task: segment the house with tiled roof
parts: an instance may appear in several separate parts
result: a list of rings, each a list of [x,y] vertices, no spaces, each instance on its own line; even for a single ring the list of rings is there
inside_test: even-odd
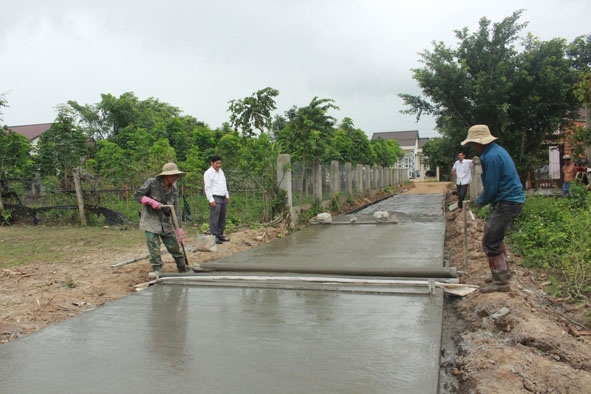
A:
[[[13,126],[8,126],[8,129],[14,132],[22,135],[26,137],[30,140],[33,147],[35,147],[38,141],[40,136],[45,132],[51,128],[52,123],[44,123],[40,124],[27,125]]]
[[[425,174],[425,170],[423,162],[423,147],[429,140],[429,138],[420,138],[418,130],[411,130],[409,131],[403,131],[381,132],[373,133],[371,140],[379,139],[390,140],[392,139],[398,142],[398,143],[405,154],[405,156],[396,163],[396,167],[408,169],[409,178],[423,178]]]

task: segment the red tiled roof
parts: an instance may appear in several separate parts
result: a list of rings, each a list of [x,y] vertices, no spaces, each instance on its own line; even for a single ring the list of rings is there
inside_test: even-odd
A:
[[[52,123],[46,123],[42,124],[27,125],[15,126],[8,126],[8,129],[12,131],[22,135],[32,140],[38,137],[46,131],[52,126]]]

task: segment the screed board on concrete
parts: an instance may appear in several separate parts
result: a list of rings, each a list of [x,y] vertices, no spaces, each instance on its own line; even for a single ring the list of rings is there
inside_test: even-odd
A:
[[[77,393],[298,393],[437,393],[437,378],[426,371],[438,371],[442,310],[442,295],[386,295],[343,293],[328,291],[296,291],[276,289],[211,288],[160,284],[142,292],[55,325],[35,334],[5,344],[0,347],[0,392],[13,394],[38,393],[50,394]]]

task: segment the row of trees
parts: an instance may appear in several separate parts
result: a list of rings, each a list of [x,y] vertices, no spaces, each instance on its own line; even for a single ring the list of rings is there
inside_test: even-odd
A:
[[[225,168],[246,169],[252,181],[266,187],[274,187],[274,167],[277,153],[290,153],[295,160],[328,162],[335,160],[357,164],[392,166],[403,154],[396,141],[369,141],[365,132],[355,127],[351,119],[345,118],[337,127],[337,120],[328,113],[338,109],[333,100],[313,98],[309,105],[301,108],[293,107],[283,115],[272,116],[278,91],[271,88],[265,88],[248,97],[229,101],[230,121],[220,128],[212,129],[192,116],[184,115],[179,108],[152,98],[140,100],[131,91],[116,97],[103,93],[101,102],[94,104],[80,104],[73,100],[59,107],[57,116],[51,128],[41,136],[35,150],[31,147],[27,139],[4,128],[0,134],[1,157],[0,178],[8,178],[32,176],[34,171],[45,177],[58,177],[67,189],[72,167],[82,167],[87,173],[111,180],[109,187],[118,188],[136,186],[148,177],[158,173],[165,162],[173,160],[184,170],[189,172],[188,179],[200,184],[203,171],[209,166],[209,158],[213,153],[223,156]]]
[[[422,91],[421,95],[400,94],[405,106],[404,113],[415,115],[417,119],[424,115],[434,115],[441,138],[430,141],[424,148],[432,168],[439,166],[448,170],[461,148],[460,143],[466,136],[468,127],[474,124],[487,124],[493,133],[513,157],[524,182],[532,168],[547,161],[547,145],[556,140],[556,130],[568,128],[583,106],[589,109],[591,98],[591,35],[581,36],[570,43],[560,37],[543,42],[530,34],[524,37],[519,36],[528,23],[520,23],[521,9],[497,24],[483,17],[476,32],[470,32],[465,28],[456,31],[457,46],[451,47],[442,42],[433,42],[433,49],[424,51],[419,55],[424,66],[413,70],[413,76]],[[575,139],[591,146],[591,133],[588,126],[575,132]]]

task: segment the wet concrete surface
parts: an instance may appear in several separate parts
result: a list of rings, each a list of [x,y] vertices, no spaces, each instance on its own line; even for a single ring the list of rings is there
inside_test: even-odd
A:
[[[249,265],[262,269],[276,267],[290,267],[296,272],[335,268],[343,270],[354,268],[358,273],[366,269],[374,275],[380,275],[380,269],[386,273],[392,271],[419,271],[432,270],[439,271],[443,266],[443,257],[445,222],[442,195],[406,195],[402,194],[385,200],[352,214],[339,216],[333,220],[337,223],[350,223],[348,224],[318,224],[292,234],[283,239],[272,242],[255,249],[201,266],[207,268],[224,269],[223,265],[236,264],[243,267]],[[391,217],[400,217],[399,223],[387,222],[377,222],[373,214],[380,211],[388,212]],[[363,218],[363,224],[350,222],[351,218]]]
[[[268,289],[210,288],[182,285],[158,285],[140,293],[58,324],[40,332],[6,344],[0,348],[2,384],[0,391],[6,393],[179,393],[183,392],[230,393],[434,393],[436,380],[424,378],[425,367],[437,371],[441,313],[441,297],[409,295],[370,295],[314,291],[292,291]]]
[[[360,283],[330,283],[315,275],[303,274],[295,278],[274,274],[283,280],[276,283],[264,279],[202,283],[180,278],[177,282],[165,280],[139,293],[0,346],[0,393],[169,393],[192,392],[217,393],[438,393],[443,297],[441,289],[426,290],[425,285],[387,283],[367,284],[368,278],[340,276]],[[372,214],[371,210],[388,210],[401,216],[398,224],[330,225],[314,226],[263,247],[222,260],[225,265],[256,264],[269,267],[282,266],[372,267],[387,270],[400,266],[428,268],[442,266],[444,227],[442,204],[443,196],[399,195],[357,214]]]

